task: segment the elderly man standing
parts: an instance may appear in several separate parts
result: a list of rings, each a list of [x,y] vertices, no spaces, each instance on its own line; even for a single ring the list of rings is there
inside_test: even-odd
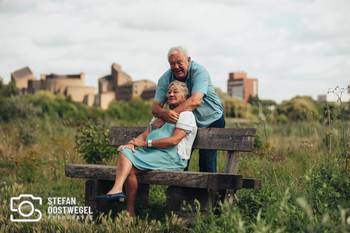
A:
[[[196,119],[197,126],[200,128],[225,128],[225,123],[223,109],[220,99],[216,93],[212,84],[209,74],[205,68],[191,59],[184,48],[180,47],[172,47],[168,53],[168,61],[170,65],[170,69],[165,72],[159,79],[154,100],[152,107],[152,112],[154,116],[168,122],[174,123],[178,120],[179,114],[184,111],[193,111]],[[170,110],[162,108],[165,102],[166,104],[166,94],[169,84],[175,80],[185,82],[189,90],[190,96],[185,102],[174,109]],[[203,149],[199,151],[199,163],[200,171],[205,172],[217,172],[217,150],[207,150]]]

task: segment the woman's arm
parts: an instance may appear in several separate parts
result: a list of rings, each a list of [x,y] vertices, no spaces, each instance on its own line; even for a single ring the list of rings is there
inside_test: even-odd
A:
[[[186,132],[182,129],[176,128],[173,133],[173,135],[169,137],[152,140],[152,148],[164,148],[171,147],[176,145],[186,136]],[[131,143],[136,146],[148,147],[146,140],[139,140],[138,138],[134,138]]]
[[[131,143],[131,141],[136,139],[138,140],[145,141],[147,137],[150,132],[149,127],[147,127],[145,131],[140,134],[135,138],[131,139],[128,143]]]
[[[145,141],[149,133],[150,132],[148,126],[147,129],[143,132],[137,136],[137,137],[130,140],[129,140],[127,144],[119,146],[118,149],[118,151],[120,151],[126,148],[128,148],[132,150],[133,151],[135,150],[134,146],[139,146],[134,142],[139,141]]]

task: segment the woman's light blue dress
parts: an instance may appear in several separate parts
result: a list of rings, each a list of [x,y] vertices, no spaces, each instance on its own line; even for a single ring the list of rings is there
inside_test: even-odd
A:
[[[188,160],[182,159],[178,153],[177,145],[172,147],[164,148],[137,148],[134,152],[127,148],[121,151],[132,163],[137,169],[142,170],[183,170],[187,165]],[[165,123],[161,128],[155,129],[150,132],[146,140],[153,140],[168,137],[170,137],[175,129],[175,124]]]

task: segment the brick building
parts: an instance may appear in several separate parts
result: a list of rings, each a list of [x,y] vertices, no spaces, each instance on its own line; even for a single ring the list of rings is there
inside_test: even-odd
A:
[[[232,97],[238,98],[239,99],[246,103],[248,102],[249,96],[258,96],[258,81],[256,78],[252,78],[248,77],[246,72],[241,71],[239,72],[233,72],[229,73],[229,77],[227,83],[227,93]]]

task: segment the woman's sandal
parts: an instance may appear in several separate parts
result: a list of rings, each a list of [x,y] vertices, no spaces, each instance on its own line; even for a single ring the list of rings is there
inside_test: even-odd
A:
[[[118,192],[120,193],[108,194],[100,195],[95,198],[99,200],[109,201],[113,201],[124,202],[126,198],[125,194],[122,192]]]

